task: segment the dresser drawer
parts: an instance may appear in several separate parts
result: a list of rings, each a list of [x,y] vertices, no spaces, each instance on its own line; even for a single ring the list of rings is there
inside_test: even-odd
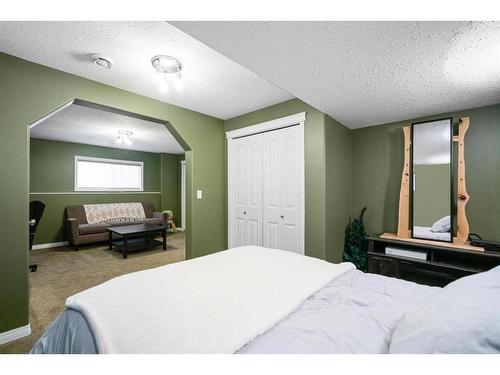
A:
[[[398,268],[399,270],[399,277],[405,280],[427,285],[434,286],[443,287],[449,283],[462,277],[470,275],[474,273],[461,270],[453,269],[442,267],[437,267],[432,265],[413,263],[414,262],[400,260]]]
[[[382,275],[392,277],[397,277],[398,273],[397,268],[397,260],[392,258],[374,255],[368,255],[368,272]]]

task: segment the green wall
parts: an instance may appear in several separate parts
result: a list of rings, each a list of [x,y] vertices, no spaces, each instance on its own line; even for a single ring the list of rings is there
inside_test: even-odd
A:
[[[35,139],[30,139],[30,200],[43,200],[47,206],[37,231],[34,244],[38,244],[63,241],[67,240],[65,227],[64,210],[66,206],[93,203],[146,202],[150,202],[154,204],[157,210],[168,207],[176,212],[180,211],[180,181],[179,164],[181,155],[161,154],[72,143]],[[144,192],[112,193],[84,193],[74,192],[74,155],[137,161],[142,161],[144,165]],[[163,163],[164,159],[172,162]]]
[[[93,157],[117,159],[144,162],[144,192],[159,192],[161,189],[161,176],[160,172],[161,164],[161,154],[151,153],[122,149],[96,146],[74,143],[53,141],[37,139],[30,139],[30,192],[70,192],[74,191],[74,155]]]
[[[27,229],[29,193],[29,149],[27,125],[41,118],[58,107],[76,98],[132,112],[170,122],[177,138],[185,141],[191,150],[186,153],[187,175],[187,221],[186,252],[188,258],[197,257],[226,248],[225,211],[225,191],[224,124],[222,120],[148,98],[8,55],[0,53],[0,132],[0,209],[3,219],[0,228],[0,285],[7,286],[0,289],[0,333],[28,324],[28,233]],[[204,191],[203,200],[192,199],[196,188]]]
[[[341,262],[344,242],[344,229],[349,220],[351,212],[352,196],[352,132],[332,118],[326,115],[326,131],[325,135],[326,151],[326,260],[333,262]]]
[[[176,226],[181,226],[181,187],[180,180],[181,182],[180,169],[180,161],[184,159],[184,155],[161,154],[161,206],[157,206],[163,210],[173,210],[175,221]]]
[[[307,111],[305,127],[305,254],[323,259],[339,260],[342,252],[343,235],[336,237],[344,229],[333,228],[329,225],[347,222],[350,214],[350,198],[335,195],[349,190],[343,186],[345,181],[350,181],[350,156],[351,139],[349,130],[342,125],[311,106],[297,99],[292,100],[275,105],[231,119],[225,121],[225,130],[229,131],[301,112]],[[332,150],[327,154],[327,144]]]
[[[465,138],[465,154],[467,190],[470,196],[466,209],[471,232],[479,233],[482,237],[500,241],[500,195],[499,191],[500,181],[500,104],[491,106],[476,108],[411,120],[353,130],[353,213],[357,213],[365,204],[368,208],[365,216],[367,229],[371,235],[388,231],[395,232],[397,228],[397,220],[401,174],[403,162],[403,134],[401,128],[411,122],[431,120],[451,116],[456,123],[460,117],[470,116],[470,126]]]
[[[415,189],[413,195],[413,224],[416,226],[423,226],[430,227],[439,219],[450,214],[451,197],[450,184],[451,179],[450,172],[450,164],[435,164],[431,165],[414,165],[415,181]]]

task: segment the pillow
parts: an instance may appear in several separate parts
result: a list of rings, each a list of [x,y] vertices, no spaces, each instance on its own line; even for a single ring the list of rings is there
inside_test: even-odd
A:
[[[451,230],[451,218],[449,215],[442,218],[437,221],[432,225],[431,230],[433,232],[443,233],[444,232],[450,232]]]
[[[456,280],[418,304],[406,311],[393,333],[390,346],[390,353],[500,353],[500,265],[492,270]]]

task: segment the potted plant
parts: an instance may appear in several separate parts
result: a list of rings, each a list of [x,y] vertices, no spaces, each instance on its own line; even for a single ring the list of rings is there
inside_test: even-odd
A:
[[[366,272],[367,266],[367,254],[365,246],[364,246],[367,235],[364,225],[363,218],[366,208],[365,206],[361,211],[359,218],[350,219],[345,229],[345,239],[343,257],[342,256],[343,261],[351,262],[359,269]]]

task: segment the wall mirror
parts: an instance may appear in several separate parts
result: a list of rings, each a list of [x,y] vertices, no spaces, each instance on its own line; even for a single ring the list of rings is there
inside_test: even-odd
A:
[[[404,139],[404,159],[401,177],[397,233],[383,233],[380,237],[385,239],[402,240],[417,243],[427,243],[435,241],[440,241],[441,246],[481,251],[485,250],[480,247],[473,246],[468,243],[469,227],[466,212],[466,207],[469,197],[466,187],[465,150],[464,139],[469,127],[469,117],[461,117],[454,129],[452,117],[438,120],[408,124],[402,128]]]
[[[426,122],[412,123],[411,128],[410,199],[410,227],[413,238],[449,242],[453,241],[454,216],[453,191],[453,128],[452,117]]]

